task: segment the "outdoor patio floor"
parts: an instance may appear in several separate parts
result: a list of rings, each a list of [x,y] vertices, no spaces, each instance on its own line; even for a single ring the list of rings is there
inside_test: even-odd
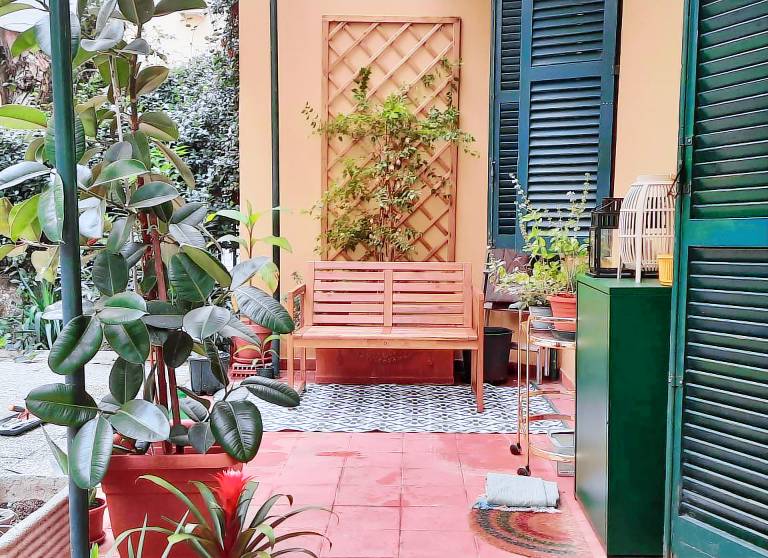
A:
[[[468,519],[471,505],[483,490],[485,473],[492,470],[514,474],[525,458],[509,454],[509,445],[514,435],[491,434],[383,433],[308,433],[278,432],[266,434],[259,455],[244,469],[261,483],[255,501],[260,503],[272,493],[293,494],[297,506],[314,505],[332,509],[336,515],[314,510],[284,523],[291,530],[310,529],[325,533],[332,542],[332,548],[317,537],[291,541],[290,547],[304,546],[324,558],[507,558],[517,556],[489,545],[472,534]],[[595,558],[606,556],[574,497],[574,478],[557,477],[553,463],[536,459],[532,463],[532,475],[558,481],[561,492],[561,506],[570,511]],[[557,401],[556,405],[567,408],[568,403]]]

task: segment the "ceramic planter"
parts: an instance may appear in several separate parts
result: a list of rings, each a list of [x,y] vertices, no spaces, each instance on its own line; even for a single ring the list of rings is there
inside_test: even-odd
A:
[[[4,558],[47,558],[69,556],[70,550],[67,484],[66,477],[51,478],[19,476],[3,479],[3,484],[0,488],[0,502],[12,502],[27,499],[36,499],[47,500],[42,507],[14,526],[0,537],[0,555]]]
[[[536,320],[537,317],[552,317],[552,308],[548,306],[530,306],[528,309],[531,321],[531,329],[541,331],[547,330],[551,329],[552,325],[550,322]]]
[[[91,544],[100,544],[105,540],[104,521],[104,513],[106,510],[106,501],[100,498],[96,499],[97,506],[89,509],[89,541]]]
[[[552,315],[556,318],[576,318],[577,299],[575,294],[567,293],[562,293],[548,297],[552,310]],[[557,331],[568,332],[576,332],[576,321],[572,322],[555,322],[554,327]]]
[[[195,505],[204,510],[204,503],[191,481],[211,481],[215,474],[229,468],[242,468],[241,464],[219,449],[212,448],[207,455],[188,453],[181,455],[113,455],[106,475],[102,483],[102,489],[106,497],[113,532],[116,536],[128,530],[141,527],[146,516],[148,526],[170,527],[164,516],[179,521],[187,510],[181,502],[167,491],[149,481],[138,479],[143,475],[156,475],[171,483],[190,498]],[[145,540],[145,556],[160,557],[167,545],[167,538],[162,534],[148,533]],[[180,544],[173,547],[168,558],[197,558],[196,554],[184,545]],[[121,558],[127,558],[127,542],[119,548]]]

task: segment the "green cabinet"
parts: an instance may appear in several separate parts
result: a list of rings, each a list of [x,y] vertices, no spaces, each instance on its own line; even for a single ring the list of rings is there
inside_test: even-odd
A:
[[[636,284],[633,279],[600,279],[585,276],[579,279],[576,388],[576,493],[609,556],[662,556],[665,494],[665,444],[669,353],[671,289],[650,280]]]

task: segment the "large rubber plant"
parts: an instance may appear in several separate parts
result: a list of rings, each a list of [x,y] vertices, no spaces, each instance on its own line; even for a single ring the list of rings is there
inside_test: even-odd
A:
[[[182,10],[205,8],[204,0],[109,0],[79,3],[80,12],[72,15],[74,66],[88,65],[102,76],[104,90],[76,106],[75,148],[79,158],[78,179],[82,261],[91,268],[93,283],[101,296],[95,304],[86,306],[84,315],[67,322],[49,354],[50,371],[62,376],[83,368],[106,343],[117,354],[109,376],[109,395],[97,402],[93,397],[78,398],[73,387],[60,382],[34,388],[25,400],[29,411],[50,424],[81,427],[69,452],[69,474],[80,488],[94,487],[103,480],[113,455],[158,452],[166,454],[207,453],[215,445],[241,463],[253,459],[263,438],[259,407],[242,396],[246,391],[273,404],[291,407],[299,404],[298,394],[279,382],[257,377],[233,385],[219,359],[217,344],[234,336],[258,342],[239,318],[239,314],[279,334],[291,333],[295,325],[285,309],[266,292],[250,284],[253,276],[270,263],[263,257],[240,262],[230,273],[217,259],[218,243],[204,228],[210,214],[204,203],[185,203],[181,190],[195,188],[195,178],[172,145],[180,136],[176,125],[163,110],[143,110],[142,97],[159,87],[169,75],[169,68],[147,61],[160,59],[143,34],[149,21]],[[29,254],[41,277],[57,273],[63,221],[62,182],[54,169],[53,116],[40,109],[27,106],[7,105],[0,107],[0,126],[30,131],[29,146],[16,163],[0,172],[0,190],[26,184],[28,196],[14,204],[0,197],[0,257]],[[225,387],[214,402],[200,398],[178,386],[175,371],[195,352],[209,357],[215,374]],[[41,11],[39,23],[20,35],[13,47],[14,54],[37,48],[50,55],[50,34],[45,3],[0,0],[0,15],[21,10]],[[90,37],[81,32],[80,20],[89,16],[92,29]],[[61,319],[61,307],[47,308],[46,319]],[[231,297],[238,297],[238,312],[232,311]]]

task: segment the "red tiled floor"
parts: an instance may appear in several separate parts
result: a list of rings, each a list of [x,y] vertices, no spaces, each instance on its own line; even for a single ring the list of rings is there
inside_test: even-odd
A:
[[[305,547],[325,558],[517,558],[512,554],[502,551],[475,537],[469,530],[468,517],[471,505],[483,491],[485,474],[490,470],[514,474],[525,458],[509,454],[509,445],[515,436],[496,434],[266,433],[260,454],[244,470],[262,482],[253,503],[258,507],[270,494],[283,493],[295,496],[294,506],[322,506],[334,512],[312,510],[290,519],[278,529],[278,535],[291,531],[311,530],[326,534],[333,542],[332,548],[320,539],[304,536],[281,543],[281,548]],[[572,512],[576,526],[585,538],[595,558],[605,558],[604,553],[574,497],[573,478],[557,477],[553,463],[540,459],[532,459],[532,473],[537,476],[557,481],[561,491],[562,506]],[[283,501],[272,510],[276,513],[285,513],[291,508]]]

